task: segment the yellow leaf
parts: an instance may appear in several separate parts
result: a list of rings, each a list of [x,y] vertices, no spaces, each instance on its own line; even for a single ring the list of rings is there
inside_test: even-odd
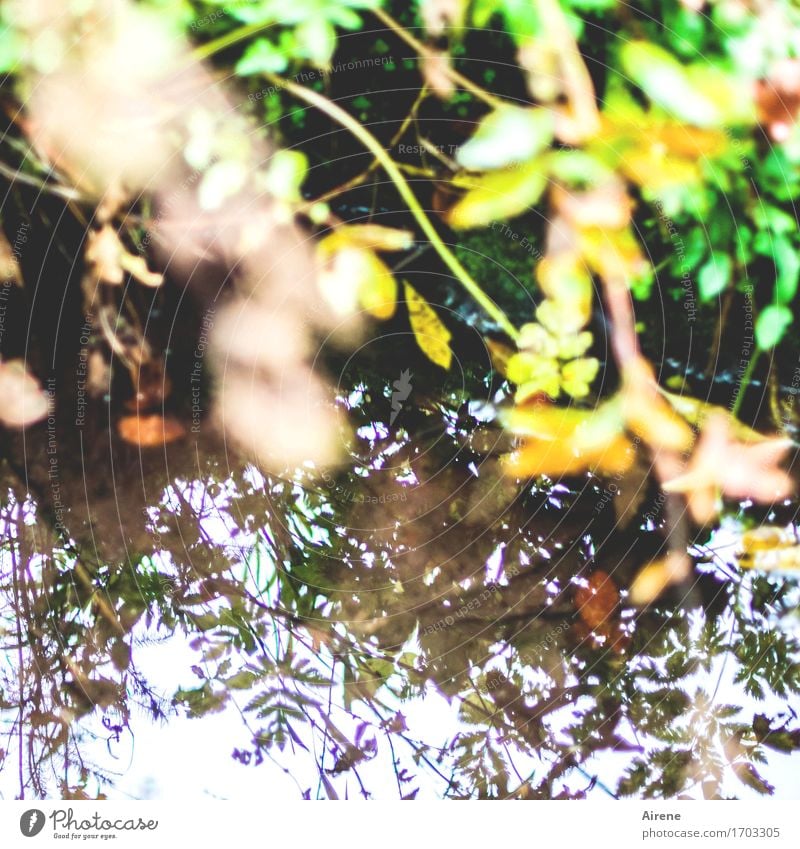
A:
[[[591,319],[591,310],[594,296],[593,283],[588,267],[579,254],[574,251],[564,251],[544,257],[536,267],[536,276],[543,292],[547,298],[564,304],[579,318],[581,328]]]
[[[542,384],[542,389],[533,391],[544,391],[555,399],[559,393],[559,366],[556,360],[525,351],[513,355],[509,360],[506,375],[510,381],[520,386],[529,383],[533,382]]]
[[[509,361],[515,353],[514,349],[490,338],[485,338],[486,347],[489,353],[493,368],[501,374],[505,375],[507,371]]]
[[[395,312],[397,296],[397,283],[390,270],[374,252],[365,250],[366,260],[365,275],[359,289],[359,301],[362,307],[375,317],[384,320],[389,319]]]
[[[678,413],[688,422],[697,428],[701,428],[711,416],[723,415],[728,419],[732,433],[742,442],[753,443],[766,441],[770,438],[747,426],[731,415],[729,411],[721,407],[684,394],[676,394],[660,389],[661,393]]]
[[[536,309],[536,319],[552,334],[557,337],[566,334],[574,334],[581,330],[585,324],[587,317],[575,304],[559,300],[547,299],[542,301]]]
[[[409,315],[410,324],[418,345],[430,360],[447,371],[451,365],[452,353],[449,343],[452,337],[450,332],[429,304],[408,282],[404,282],[404,289]]]
[[[346,315],[354,310],[356,303],[376,318],[386,320],[394,314],[397,297],[397,283],[390,270],[373,250],[357,246],[337,246],[332,236],[321,241],[318,247],[323,266],[319,282],[324,297],[339,314]]]
[[[800,544],[800,540],[792,527],[763,526],[743,532],[740,542],[741,555],[751,557],[760,552],[774,550],[780,548],[789,548]]]
[[[681,551],[674,551],[661,558],[645,565],[637,574],[630,587],[630,599],[633,604],[639,606],[644,606],[654,601],[670,586],[678,584],[687,579],[691,571],[691,564],[685,553]]]
[[[406,250],[412,247],[414,243],[413,233],[407,231],[375,224],[365,224],[361,225],[342,225],[338,227],[324,240],[329,247],[343,247],[347,246],[360,247],[375,250],[393,252]]]
[[[768,571],[800,571],[800,542],[792,526],[785,528],[770,526],[764,526],[743,532],[740,543],[738,557],[740,567]]]
[[[691,429],[681,417],[677,415],[673,409],[656,395],[633,392],[625,392],[625,414],[627,427],[636,436],[653,449],[686,452],[694,443],[694,434]]]
[[[469,181],[470,188],[461,200],[449,211],[448,218],[450,225],[457,229],[484,226],[498,220],[513,217],[524,212],[538,201],[547,184],[547,175],[543,164],[535,160],[520,167],[513,167],[481,176]]]
[[[17,286],[23,286],[23,280],[20,267],[15,253],[1,229],[0,232],[0,280],[13,282]]]
[[[589,394],[590,386],[597,375],[599,368],[599,362],[595,357],[575,359],[565,364],[562,369],[561,380],[562,387],[565,392],[574,398],[582,398]]]
[[[607,279],[628,279],[641,273],[649,266],[641,250],[639,243],[630,228],[613,231],[604,231],[599,228],[587,228],[580,231],[580,249],[585,262],[601,277]]]

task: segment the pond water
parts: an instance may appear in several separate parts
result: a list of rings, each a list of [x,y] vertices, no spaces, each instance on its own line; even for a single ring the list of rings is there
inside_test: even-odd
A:
[[[495,417],[507,400],[501,383],[467,373],[434,386],[406,334],[389,331],[365,342],[356,354],[331,353],[347,459],[338,470],[269,477],[225,449],[211,425],[175,445],[141,451],[114,438],[101,419],[91,434],[58,416],[20,437],[28,496],[11,468],[6,470],[2,566],[4,659],[0,707],[3,725],[2,784],[4,794],[251,795],[262,783],[277,795],[415,795],[548,797],[585,794],[714,797],[770,791],[797,793],[797,689],[800,684],[797,581],[790,571],[743,570],[736,556],[744,530],[760,522],[796,533],[793,502],[760,512],[745,504],[690,542],[694,573],[643,610],[627,603],[627,589],[637,570],[663,548],[664,499],[644,471],[614,485],[592,477],[521,482],[504,476],[498,460],[510,443]],[[403,370],[410,371],[411,389],[396,412],[391,393]]]

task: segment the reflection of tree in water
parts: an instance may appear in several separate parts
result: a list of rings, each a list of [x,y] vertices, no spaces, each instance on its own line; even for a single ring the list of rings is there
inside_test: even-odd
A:
[[[170,717],[175,710],[197,716],[241,708],[244,733],[230,744],[235,758],[252,767],[268,756],[283,764],[317,758],[320,786],[328,795],[370,791],[359,772],[370,759],[396,772],[398,794],[412,796],[424,780],[450,796],[541,798],[582,795],[596,785],[598,769],[608,792],[653,796],[738,794],[742,783],[768,793],[768,755],[800,747],[800,733],[790,703],[800,687],[800,646],[785,626],[797,602],[796,581],[741,571],[697,546],[695,575],[643,612],[627,605],[625,589],[641,564],[660,550],[661,533],[635,530],[654,501],[643,499],[627,533],[612,535],[614,505],[603,503],[603,484],[589,479],[583,489],[522,487],[501,474],[496,457],[505,444],[483,407],[451,395],[446,406],[420,384],[416,401],[389,432],[391,377],[382,380],[369,368],[339,391],[354,425],[351,468],[315,481],[267,479],[249,465],[229,468],[209,435],[141,457],[116,439],[73,452],[76,434],[57,416],[64,533],[58,535],[47,476],[32,463],[28,483],[36,501],[25,501],[19,479],[8,469],[4,485],[11,494],[3,513],[4,669],[0,693],[3,723],[2,767],[27,795],[98,793],[112,777],[105,751],[138,723]],[[140,649],[185,633],[196,656],[196,686],[174,692],[154,691],[136,662]],[[406,722],[405,713],[434,689],[458,707],[459,722],[440,736]],[[26,432],[28,456],[46,456],[47,427]],[[603,761],[615,752],[611,774]]]

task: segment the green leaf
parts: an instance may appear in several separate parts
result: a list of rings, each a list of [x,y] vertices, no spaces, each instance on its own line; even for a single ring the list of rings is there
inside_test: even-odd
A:
[[[361,18],[351,7],[331,5],[328,12],[328,18],[331,23],[343,29],[350,30],[357,30],[361,25]]]
[[[701,300],[709,301],[716,297],[727,288],[731,278],[732,263],[729,256],[722,254],[714,257],[702,266],[698,274],[698,287]]]
[[[457,162],[464,168],[475,171],[500,169],[510,165],[527,161],[549,146],[553,137],[553,118],[550,111],[540,108],[533,109],[503,106],[491,112],[482,119],[472,137],[461,147],[456,155]]]
[[[296,30],[295,34],[300,54],[320,67],[328,65],[336,47],[336,33],[334,27],[326,18],[320,16],[311,18],[303,22]]]
[[[271,158],[268,171],[265,176],[265,188],[272,195],[285,201],[292,202],[301,199],[300,188],[307,174],[308,162],[306,155],[299,151],[289,150],[279,150]]]
[[[15,32],[9,26],[3,25],[0,29],[0,73],[4,74],[15,70],[20,60],[20,44]]]
[[[253,686],[254,682],[257,680],[257,676],[251,671],[245,669],[240,671],[229,678],[225,682],[229,689],[248,689]]]
[[[787,328],[792,322],[793,318],[791,310],[783,305],[774,304],[765,308],[758,317],[755,329],[756,342],[761,350],[768,350],[774,347],[782,338]]]
[[[793,300],[797,291],[800,278],[800,259],[795,248],[786,236],[777,236],[774,241],[774,261],[777,269],[776,288],[776,296],[779,303],[787,304]]]
[[[210,0],[216,5],[223,6],[224,13],[239,22],[247,25],[262,23],[266,25],[274,22],[277,20],[273,11],[262,3],[231,3],[226,0],[219,2],[219,0]]]
[[[248,46],[235,68],[236,73],[241,76],[263,73],[282,73],[288,66],[288,59],[285,52],[266,38],[259,38]]]
[[[711,99],[697,90],[690,79],[686,68],[666,50],[654,44],[643,41],[630,41],[623,46],[620,57],[623,69],[651,100],[675,117],[700,127],[709,127],[720,124],[719,110]]]
[[[506,29],[518,46],[541,32],[541,24],[536,4],[527,0],[475,0],[471,9],[472,22],[476,28],[486,28],[495,14],[502,15]]]
[[[618,0],[568,0],[568,5],[572,8],[580,11],[589,12],[596,12],[605,11],[613,8],[617,4]]]
[[[174,703],[183,705],[187,710],[190,716],[199,717],[211,713],[216,713],[223,710],[228,699],[228,692],[213,692],[207,681],[202,687],[195,689],[178,689],[174,696]]]
[[[608,180],[613,176],[613,171],[599,160],[598,157],[581,150],[554,150],[549,157],[550,173],[552,177],[569,185],[581,187],[591,186]]]

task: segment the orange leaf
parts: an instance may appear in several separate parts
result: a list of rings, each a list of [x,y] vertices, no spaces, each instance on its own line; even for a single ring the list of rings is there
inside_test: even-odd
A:
[[[578,609],[578,614],[582,620],[590,629],[600,632],[607,631],[619,602],[619,593],[616,585],[611,577],[605,571],[597,570],[588,577],[588,586],[578,586],[575,591],[575,602]]]
[[[629,635],[622,630],[618,615],[620,598],[618,589],[612,578],[605,571],[597,570],[587,577],[588,586],[578,586],[575,591],[574,598],[578,614],[586,629],[597,637],[603,638],[611,648],[618,652],[624,651],[630,640]]]
[[[600,475],[613,475],[625,473],[632,465],[634,454],[630,441],[622,436],[617,436],[608,444],[597,448],[585,450],[578,449],[565,442],[553,442],[537,440],[526,440],[522,448],[508,457],[506,461],[507,473],[517,477],[534,477],[544,475],[552,478],[567,475],[577,475],[587,470]]]
[[[149,414],[144,416],[132,415],[120,418],[117,425],[118,432],[121,438],[127,442],[143,447],[156,447],[173,442],[183,437],[186,432],[182,424],[174,417],[157,414]]]
[[[538,404],[531,407],[516,408],[506,416],[507,425],[512,432],[525,437],[522,447],[505,459],[507,473],[520,477],[573,475],[589,470],[599,474],[612,475],[624,473],[632,466],[635,456],[632,444],[623,433],[622,424],[616,405],[610,402],[593,410],[567,409]]]

